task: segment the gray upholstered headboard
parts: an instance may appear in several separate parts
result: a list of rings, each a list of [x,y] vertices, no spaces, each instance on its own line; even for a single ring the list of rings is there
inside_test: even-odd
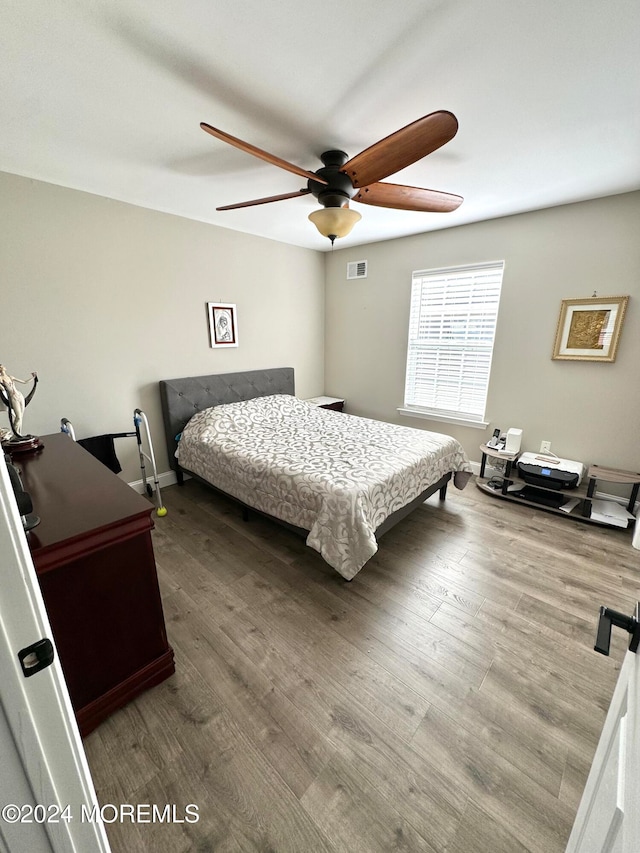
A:
[[[268,369],[194,377],[189,377],[160,381],[159,385],[169,463],[173,469],[178,469],[178,464],[174,454],[177,446],[176,435],[181,433],[189,419],[197,412],[216,405],[275,394],[294,394],[294,368],[274,368]]]

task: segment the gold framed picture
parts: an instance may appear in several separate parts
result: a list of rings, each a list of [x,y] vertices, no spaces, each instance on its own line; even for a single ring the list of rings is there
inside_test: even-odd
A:
[[[595,297],[590,298],[562,300],[552,359],[609,362],[615,361],[620,336],[629,296]]]

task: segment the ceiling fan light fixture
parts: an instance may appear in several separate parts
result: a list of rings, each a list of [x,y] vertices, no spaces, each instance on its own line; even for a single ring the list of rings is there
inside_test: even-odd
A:
[[[317,210],[308,215],[308,219],[314,224],[321,235],[330,239],[332,244],[336,238],[344,237],[348,235],[356,223],[362,218],[360,213],[347,207],[325,207]]]

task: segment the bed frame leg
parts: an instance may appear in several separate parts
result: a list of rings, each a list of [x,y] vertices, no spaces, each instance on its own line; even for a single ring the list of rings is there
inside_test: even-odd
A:
[[[179,467],[176,471],[177,481],[178,486],[183,486],[184,482],[184,477],[183,472]]]
[[[439,497],[442,502],[446,499],[447,489],[448,483],[444,483],[446,484],[440,488],[439,493]]]
[[[242,507],[242,518],[244,522],[249,522],[249,511],[247,507]]]

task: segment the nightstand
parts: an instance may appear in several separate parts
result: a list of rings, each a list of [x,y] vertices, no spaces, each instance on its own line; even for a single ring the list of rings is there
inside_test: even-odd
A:
[[[342,412],[345,400],[340,398],[335,398],[327,396],[319,396],[305,400],[310,404],[321,408]]]

